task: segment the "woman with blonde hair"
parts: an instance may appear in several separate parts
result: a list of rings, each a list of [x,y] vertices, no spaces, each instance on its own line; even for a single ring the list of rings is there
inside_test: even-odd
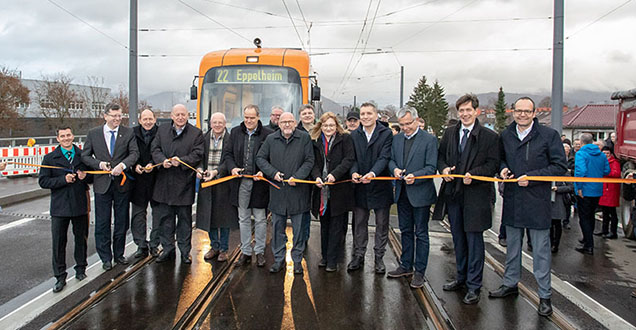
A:
[[[314,216],[320,219],[321,229],[321,250],[322,256],[319,266],[326,267],[326,271],[332,272],[337,270],[338,259],[344,247],[344,238],[348,217],[348,213],[353,207],[353,187],[350,182],[328,185],[324,183],[332,183],[349,178],[349,171],[355,160],[355,154],[352,139],[344,130],[335,114],[331,112],[323,114],[311,131],[311,136],[313,141],[315,161],[311,176],[317,181],[312,196],[312,212]]]

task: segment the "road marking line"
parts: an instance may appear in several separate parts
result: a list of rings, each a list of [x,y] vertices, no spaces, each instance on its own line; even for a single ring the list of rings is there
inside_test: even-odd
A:
[[[50,211],[46,211],[41,213],[42,215],[46,215],[50,214]]]
[[[17,226],[24,224],[33,220],[35,220],[35,218],[22,218],[24,219],[17,220],[7,224],[0,226],[0,232]]]

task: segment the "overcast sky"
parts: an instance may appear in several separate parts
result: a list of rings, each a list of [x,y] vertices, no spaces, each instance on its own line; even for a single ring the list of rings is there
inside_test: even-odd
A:
[[[553,7],[552,1],[457,0],[327,1],[289,0],[139,0],[139,29],[167,29],[167,31],[139,31],[139,54],[152,56],[139,59],[139,93],[146,95],[167,91],[187,92],[202,56],[210,51],[235,47],[253,47],[251,40],[256,37],[262,38],[264,47],[304,47],[311,54],[313,70],[317,72],[324,95],[342,103],[352,103],[354,94],[361,101],[373,99],[381,105],[399,103],[399,73],[401,64],[405,67],[405,101],[421,76],[425,75],[429,81],[438,80],[449,94],[492,92],[503,86],[505,91],[520,93],[549,93],[551,82]],[[0,65],[20,70],[25,78],[39,78],[43,74],[66,73],[81,84],[87,75],[104,77],[106,87],[128,86],[129,1],[119,0],[0,0]],[[565,85],[566,90],[614,91],[636,88],[636,0],[566,0],[565,18]]]

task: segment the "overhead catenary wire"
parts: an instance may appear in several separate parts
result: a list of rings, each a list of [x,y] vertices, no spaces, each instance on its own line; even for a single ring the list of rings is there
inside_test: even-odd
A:
[[[308,24],[303,11],[300,5],[299,0],[295,0],[298,8],[301,14],[301,16],[306,28],[309,29],[310,29],[310,25]]]
[[[565,38],[566,40],[586,29],[606,17],[610,15],[619,9],[623,7],[632,1],[633,0],[628,0],[623,3],[609,11],[592,21],[584,26],[580,29],[571,34]]]
[[[226,29],[232,33],[243,39],[247,41],[251,44],[253,40],[251,40],[237,32],[231,28],[218,21],[206,14],[194,7],[182,0],[178,0],[181,4],[189,8],[202,16]]]
[[[304,50],[304,43],[296,26],[287,5],[286,4],[285,0],[281,0],[289,17],[289,18],[291,21],[292,25],[301,44],[301,46]]]

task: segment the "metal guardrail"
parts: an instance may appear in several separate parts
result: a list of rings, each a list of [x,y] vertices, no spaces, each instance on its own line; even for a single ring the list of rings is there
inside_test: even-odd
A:
[[[0,147],[7,147],[26,146],[29,139],[33,138],[37,142],[34,144],[45,145],[56,145],[57,143],[56,136],[42,136],[38,137],[20,137],[0,138]],[[81,143],[86,139],[86,135],[76,135],[74,143]]]

